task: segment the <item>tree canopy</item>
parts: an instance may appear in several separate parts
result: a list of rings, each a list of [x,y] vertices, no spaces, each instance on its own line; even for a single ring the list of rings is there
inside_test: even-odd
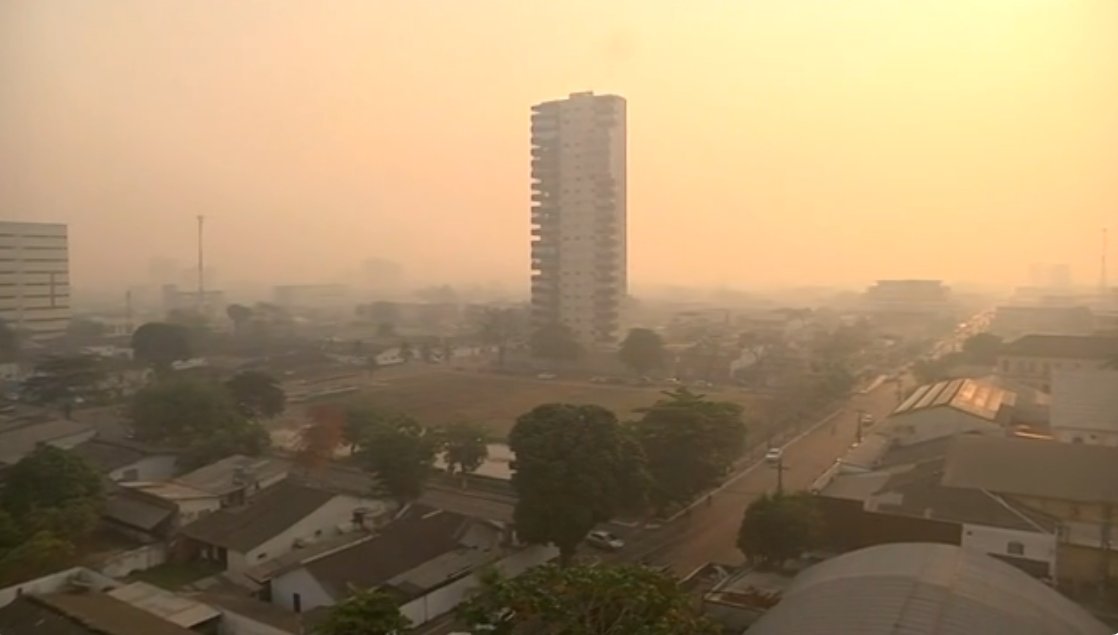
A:
[[[357,432],[360,436],[356,453],[357,461],[367,470],[376,474],[392,497],[402,503],[414,500],[419,497],[432,469],[439,440],[425,428],[409,417],[394,413],[383,413],[367,421],[365,426]]]
[[[238,373],[228,380],[225,385],[236,405],[245,416],[255,419],[275,417],[283,413],[286,403],[286,394],[274,376],[260,371],[249,370]]]
[[[32,399],[44,403],[53,403],[69,402],[77,398],[91,398],[100,392],[100,385],[108,375],[103,359],[95,355],[74,355],[72,356],[51,356],[36,365],[35,372],[24,384],[25,390]]]
[[[479,337],[485,344],[497,347],[498,359],[498,366],[504,368],[509,343],[520,333],[520,322],[516,309],[488,308],[481,316],[479,327]]]
[[[970,360],[977,364],[991,365],[996,363],[1003,346],[1003,340],[995,334],[983,332],[971,336],[964,341],[962,346],[963,352]]]
[[[813,498],[806,493],[782,494],[764,494],[756,499],[747,507],[739,531],[737,546],[750,561],[770,566],[779,566],[789,559],[797,557],[818,544],[821,526],[821,518]]]
[[[187,465],[201,465],[236,453],[256,455],[268,447],[268,435],[260,425],[244,416],[225,389],[220,385],[189,378],[172,378],[146,387],[135,393],[131,407],[131,418],[135,435],[141,440],[170,445],[185,450],[182,459]]]
[[[659,334],[652,330],[644,328],[635,328],[630,331],[622,343],[618,354],[621,361],[639,375],[643,375],[652,370],[663,367],[666,355],[663,341]]]
[[[323,621],[314,628],[313,635],[393,635],[404,632],[410,627],[411,621],[401,614],[393,597],[381,591],[375,590],[360,590],[331,608]]]
[[[635,424],[636,433],[644,453],[652,480],[652,500],[661,510],[670,504],[685,504],[701,492],[717,484],[743,450],[746,433],[742,407],[736,403],[712,401],[685,388],[664,393],[666,398],[643,410],[642,418]]]
[[[336,450],[343,443],[345,427],[345,413],[343,409],[331,404],[321,404],[310,408],[309,415],[311,421],[300,430],[295,458],[296,463],[308,471],[321,467],[332,461]]]
[[[578,359],[582,351],[572,332],[567,326],[557,323],[553,323],[543,326],[533,333],[528,344],[533,356],[554,361],[572,361]]]
[[[163,322],[150,322],[141,326],[133,333],[131,341],[134,358],[150,366],[160,373],[170,369],[174,362],[189,359],[194,353],[189,329],[183,325]]]
[[[488,444],[490,437],[488,429],[481,425],[468,422],[456,422],[442,428],[439,432],[441,452],[448,469],[451,473],[465,474],[474,472],[480,467],[488,456]]]
[[[516,458],[513,464],[512,484],[518,498],[515,510],[515,524],[519,537],[526,542],[541,544],[553,543],[559,548],[561,562],[568,563],[585,536],[598,524],[610,520],[622,509],[639,509],[644,502],[648,479],[640,446],[620,424],[613,413],[601,407],[592,405],[545,404],[519,417],[509,436],[509,445]]]
[[[459,618],[476,632],[488,632],[497,635],[515,635],[533,633],[550,633],[558,635],[702,635],[719,633],[717,627],[698,612],[693,601],[673,578],[644,567],[630,565],[561,567],[546,565],[531,569],[515,578],[504,578],[494,571],[483,578],[482,586],[457,611]]]

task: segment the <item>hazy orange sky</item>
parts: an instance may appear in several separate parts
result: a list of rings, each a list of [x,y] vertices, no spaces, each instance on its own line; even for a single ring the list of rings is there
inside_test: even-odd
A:
[[[1068,262],[1079,282],[1097,280],[1100,227],[1110,224],[1118,236],[1118,0],[632,0],[260,0],[2,0],[0,13],[0,218],[69,222],[76,285],[118,289],[144,278],[150,256],[193,259],[194,214],[207,214],[209,258],[224,281],[306,282],[339,275],[371,255],[398,260],[413,278],[434,281],[503,280],[526,288],[528,251],[528,121],[530,104],[587,89],[628,98],[630,271],[632,284],[859,284],[880,275],[1023,283],[1029,262]]]

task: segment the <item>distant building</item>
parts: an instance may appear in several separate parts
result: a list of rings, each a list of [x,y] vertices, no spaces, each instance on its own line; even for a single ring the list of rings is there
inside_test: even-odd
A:
[[[989,557],[948,545],[906,543],[875,546],[845,554],[814,566],[801,573],[782,594],[779,603],[748,629],[749,635],[812,635],[828,633],[856,633],[860,635],[955,635],[1028,633],[1032,635],[1106,635],[1113,632],[1088,612],[1049,587],[1006,564]]]
[[[907,445],[964,433],[1005,435],[1012,417],[1012,409],[1016,397],[1014,393],[987,382],[970,379],[955,379],[917,387],[880,425],[880,431],[902,445]]]
[[[198,311],[205,315],[211,316],[216,315],[224,315],[226,304],[224,291],[218,290],[205,290],[200,300],[198,290],[183,290],[178,285],[168,284],[162,287],[162,298],[164,311],[169,312],[177,310],[185,310]]]
[[[71,316],[67,225],[61,224],[10,222],[0,222],[0,319],[11,328],[24,332],[33,340],[46,340],[64,335]]]
[[[1095,328],[1095,317],[1089,307],[1083,306],[1018,305],[997,306],[989,331],[1006,340],[1019,338],[1029,334],[1048,335],[1091,335]]]
[[[307,309],[330,309],[348,306],[351,300],[351,292],[349,286],[337,284],[307,284],[303,285],[281,285],[273,288],[273,303],[288,310]]]
[[[915,280],[880,280],[868,288],[864,296],[864,305],[870,312],[888,314],[944,315],[952,310],[950,289],[939,280]]]
[[[551,323],[564,323],[585,346],[613,345],[620,338],[622,305],[627,294],[626,219],[626,102],[621,96],[574,93],[567,99],[546,102],[532,106],[531,125],[532,160],[531,257],[531,291],[534,323],[537,327]]]
[[[1047,392],[1051,392],[1051,376],[1054,371],[1069,370],[1098,369],[1118,360],[1118,337],[1055,335],[1027,335],[1007,344],[999,353],[998,373],[1007,378]]]

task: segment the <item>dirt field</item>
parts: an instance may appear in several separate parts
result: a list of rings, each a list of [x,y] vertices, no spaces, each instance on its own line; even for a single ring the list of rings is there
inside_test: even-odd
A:
[[[424,373],[388,378],[362,389],[360,399],[379,406],[404,412],[426,425],[437,425],[459,420],[469,420],[487,424],[495,436],[504,437],[515,422],[516,417],[543,403],[558,402],[581,404],[597,404],[612,410],[622,419],[628,418],[634,409],[650,405],[660,398],[662,388],[603,385],[500,375],[467,371],[432,370]],[[704,392],[712,398],[741,403],[749,408],[751,397],[743,392]]]

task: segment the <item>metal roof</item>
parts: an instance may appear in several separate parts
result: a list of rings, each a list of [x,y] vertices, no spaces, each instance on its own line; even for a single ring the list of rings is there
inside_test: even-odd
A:
[[[940,407],[949,407],[982,418],[992,421],[996,419],[1003,404],[1012,404],[1013,397],[1011,393],[990,383],[967,379],[956,379],[920,386],[903,402],[894,410],[891,416],[907,414],[912,412]]]
[[[1104,635],[1112,632],[1083,609],[1020,570],[988,556],[966,551],[952,545],[910,543],[881,545],[848,553],[810,568],[798,576],[784,594],[780,603],[749,628],[748,635],[831,635],[837,633],[856,633],[860,635],[971,635],[978,633],[1025,635]]]

